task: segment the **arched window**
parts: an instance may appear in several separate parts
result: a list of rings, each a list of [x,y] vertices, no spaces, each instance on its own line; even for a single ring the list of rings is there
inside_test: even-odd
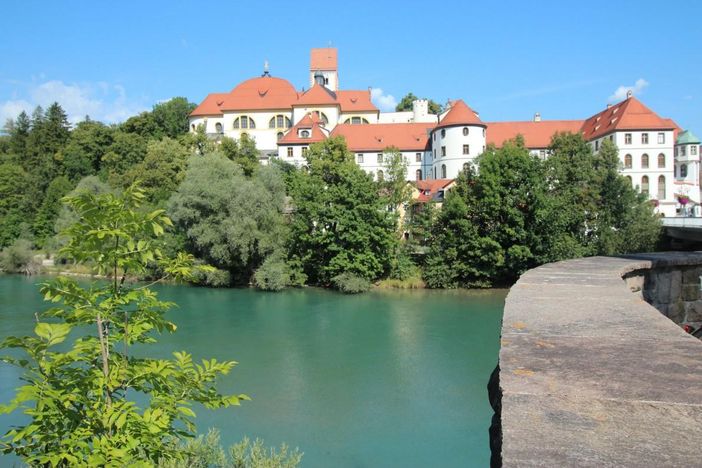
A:
[[[686,164],[682,164],[680,167],[680,177],[682,178],[686,178],[687,176],[687,166]]]
[[[377,173],[377,179],[380,183],[381,182],[384,180],[384,174],[382,170],[378,170]]]
[[[445,129],[442,129],[441,132],[441,137],[444,138],[446,134],[446,133]]]
[[[321,120],[325,125],[328,124],[329,121],[327,117],[323,112],[319,111],[313,111]]]
[[[649,180],[648,176],[644,175],[641,180],[641,193],[648,195],[649,193]]]
[[[649,168],[649,157],[647,154],[643,154],[641,157],[641,167],[644,168]]]
[[[235,119],[233,123],[233,128],[236,129],[255,129],[256,127],[254,120],[248,116],[242,116]]]
[[[468,127],[464,127],[462,131],[464,136],[467,136],[469,133],[469,129]]]
[[[283,138],[284,134],[283,132],[278,132],[277,135],[277,140],[281,140]]]
[[[662,153],[661,152],[658,156],[658,168],[665,168],[666,166],[665,155]]]
[[[369,121],[366,119],[358,116],[354,116],[354,117],[349,118],[344,121],[344,124],[351,124],[355,125],[362,124],[369,124]]]
[[[310,133],[309,130],[301,130],[300,133],[300,137],[303,138],[308,138],[310,137]]]
[[[631,169],[632,167],[632,158],[631,154],[626,154],[624,158],[624,165],[625,169]]]
[[[223,132],[223,128],[221,123],[217,122],[215,125],[215,129],[217,133],[221,133]]]
[[[417,181],[421,181],[422,179],[422,171],[423,170],[420,169],[416,170],[416,179]]]
[[[292,126],[291,121],[287,116],[281,115],[277,115],[270,119],[269,124],[269,128],[289,128]]]
[[[658,192],[657,196],[658,200],[664,200],[666,197],[665,176],[661,175],[658,179]]]
[[[467,161],[466,163],[463,164],[463,170],[466,171],[469,169],[470,165]]]
[[[447,178],[446,175],[446,165],[444,164],[442,164],[441,169],[441,178],[443,179]]]

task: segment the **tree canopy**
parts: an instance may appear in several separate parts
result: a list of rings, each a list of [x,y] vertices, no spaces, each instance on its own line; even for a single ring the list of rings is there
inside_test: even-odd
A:
[[[413,101],[420,99],[411,92],[410,92],[404,96],[396,106],[395,111],[399,112],[402,111],[413,111]],[[429,103],[428,104],[429,112],[433,114],[440,114],[442,111],[442,106],[434,101],[428,98]]]

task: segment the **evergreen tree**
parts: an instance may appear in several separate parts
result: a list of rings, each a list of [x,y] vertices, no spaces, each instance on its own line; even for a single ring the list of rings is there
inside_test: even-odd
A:
[[[51,238],[55,235],[54,226],[62,206],[61,199],[73,189],[73,186],[66,176],[59,176],[50,183],[43,201],[38,211],[34,221],[34,232],[37,244],[40,247],[44,246],[47,240]]]
[[[99,122],[87,120],[79,123],[71,133],[69,140],[58,153],[58,159],[62,162],[65,174],[71,181],[77,181],[86,176],[98,174],[103,156],[112,143],[113,129]]]

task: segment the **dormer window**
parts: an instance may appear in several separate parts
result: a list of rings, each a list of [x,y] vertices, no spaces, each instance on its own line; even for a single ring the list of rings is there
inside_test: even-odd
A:
[[[306,129],[302,129],[304,130],[300,130],[299,134],[300,138],[310,138],[310,131]]]

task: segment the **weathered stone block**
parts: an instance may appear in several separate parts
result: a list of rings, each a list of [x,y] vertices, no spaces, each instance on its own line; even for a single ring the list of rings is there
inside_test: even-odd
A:
[[[683,275],[681,271],[677,270],[671,272],[669,292],[669,302],[674,302],[680,299],[681,294],[682,290],[683,280]]]
[[[679,324],[683,322],[686,314],[685,303],[681,301],[676,302],[668,305],[667,310],[666,316],[670,318],[672,322]]]
[[[672,273],[669,271],[662,271],[656,273],[654,282],[655,286],[654,289],[655,301],[661,303],[671,303],[671,287]]]
[[[689,302],[685,303],[685,322],[698,322],[702,321],[702,301],[696,301],[694,302]]]
[[[633,276],[626,278],[627,285],[632,292],[638,292],[643,290],[645,281],[644,282],[645,277],[642,275],[636,275],[638,276]]]
[[[702,274],[702,269],[698,267],[691,267],[683,270],[682,271],[683,280],[683,284],[687,284],[690,285],[694,284],[699,285],[700,281],[699,278]]]
[[[700,290],[699,285],[684,285],[682,288],[682,292],[681,299],[687,302],[692,301],[696,301],[700,299]]]

